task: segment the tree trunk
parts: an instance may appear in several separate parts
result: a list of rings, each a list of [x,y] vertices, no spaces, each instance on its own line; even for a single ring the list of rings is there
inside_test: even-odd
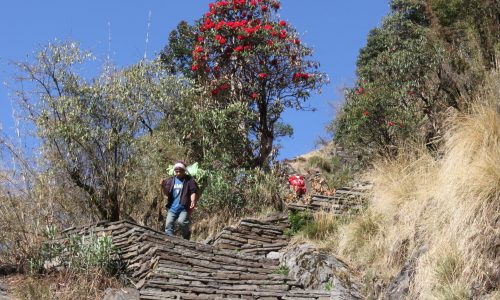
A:
[[[118,195],[116,192],[112,192],[109,196],[108,199],[109,211],[108,213],[109,221],[113,222],[114,221],[119,221],[120,217],[120,207],[118,199]]]
[[[264,168],[268,167],[269,163],[268,159],[272,151],[273,147],[273,142],[274,138],[272,134],[273,133],[268,130],[260,132],[259,153],[257,158],[257,162],[256,166]]]
[[[262,100],[258,102],[259,116],[259,151],[258,156],[256,159],[255,167],[259,167],[266,168],[269,163],[267,160],[272,151],[274,138],[273,131],[270,127],[270,122],[268,116],[268,106],[265,100],[265,97],[261,97]]]

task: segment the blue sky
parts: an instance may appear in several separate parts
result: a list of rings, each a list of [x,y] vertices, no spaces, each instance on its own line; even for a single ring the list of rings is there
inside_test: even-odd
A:
[[[0,83],[0,127],[8,135],[14,135],[14,127],[9,90],[4,83],[11,84],[15,72],[9,61],[16,60],[23,60],[40,46],[57,39],[62,40],[70,39],[80,42],[82,48],[91,50],[101,61],[109,54],[112,61],[119,66],[131,65],[141,59],[145,52],[149,58],[153,57],[164,47],[169,33],[182,19],[191,23],[202,16],[211,1],[201,0],[185,0],[181,1],[161,0],[89,0],[73,1],[51,0],[47,1],[33,0],[2,0],[0,12]],[[323,88],[323,94],[311,96],[309,104],[317,109],[317,112],[289,111],[285,112],[283,119],[294,127],[295,135],[279,142],[283,145],[280,158],[291,158],[312,150],[319,136],[328,137],[324,126],[333,119],[336,110],[342,99],[340,89],[345,86],[352,86],[355,79],[355,64],[359,49],[365,45],[369,30],[380,25],[389,8],[387,0],[310,0],[306,1],[290,0],[281,0],[280,17],[292,24],[302,35],[301,40],[315,51],[313,58],[321,63],[321,70],[330,76],[331,83]],[[149,41],[146,48],[146,35],[148,31],[148,17],[151,11]],[[89,70],[93,73],[99,70]]]

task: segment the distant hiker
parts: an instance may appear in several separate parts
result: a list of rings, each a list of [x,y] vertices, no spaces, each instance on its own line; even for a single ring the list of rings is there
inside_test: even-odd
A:
[[[295,194],[299,197],[303,195],[307,192],[304,179],[302,175],[291,175],[288,180],[288,183],[289,181],[291,191],[295,192]]]
[[[168,179],[162,178],[160,182],[162,192],[167,198],[166,208],[168,212],[167,214],[165,231],[167,235],[172,236],[174,231],[174,223],[176,223],[180,226],[183,238],[189,240],[191,235],[190,226],[190,214],[196,205],[197,199],[198,187],[196,182],[190,175],[186,174],[186,166],[184,162],[180,161],[174,165],[175,176]],[[158,220],[163,221],[162,208],[160,204],[158,212]]]

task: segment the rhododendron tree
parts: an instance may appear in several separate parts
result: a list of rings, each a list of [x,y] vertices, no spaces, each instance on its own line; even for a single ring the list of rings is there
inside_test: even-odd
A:
[[[297,32],[290,23],[278,17],[277,13],[281,4],[274,0],[232,0],[224,1],[220,0],[209,4],[208,10],[194,27],[191,72],[196,80],[206,92],[207,105],[212,104],[219,107],[238,102],[246,103],[253,116],[243,124],[248,133],[249,151],[256,167],[265,165],[273,149],[275,139],[290,132],[279,121],[282,113],[286,108],[303,109],[311,91],[318,91],[326,81],[326,76],[318,71],[319,63],[307,59],[312,53],[312,49],[302,43]]]

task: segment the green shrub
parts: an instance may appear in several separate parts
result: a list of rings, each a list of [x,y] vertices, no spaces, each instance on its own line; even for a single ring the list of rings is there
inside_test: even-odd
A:
[[[35,254],[34,257],[29,258],[28,263],[29,271],[32,275],[43,271],[44,263],[52,261],[59,258],[63,250],[63,246],[59,243],[56,242],[57,232],[57,228],[54,226],[48,226],[41,232],[46,240],[42,244],[39,249],[38,253]]]
[[[307,211],[294,211],[289,213],[288,219],[290,224],[290,228],[284,232],[289,236],[297,234],[299,231],[303,230],[303,228],[312,222],[313,218],[313,216],[311,212]]]
[[[69,241],[69,246],[64,250],[68,251],[65,254],[67,266],[72,269],[80,270],[86,272],[94,268],[98,268],[111,271],[110,272],[115,271],[116,263],[113,258],[117,251],[112,242],[112,238],[109,236],[97,236],[93,234],[86,236],[81,236],[71,235],[68,237]]]
[[[119,270],[115,258],[117,251],[110,236],[97,236],[93,234],[86,236],[70,235],[66,237],[66,241],[57,240],[57,232],[56,227],[47,227],[44,233],[46,240],[42,244],[38,253],[33,257],[29,259],[29,269],[31,274],[36,274],[42,272],[46,264],[57,266],[62,266],[77,272],[88,273],[96,268],[107,271],[111,274]]]
[[[436,150],[442,140],[441,134],[446,125],[444,121],[451,111],[467,110],[485,77],[486,72],[495,67],[496,47],[498,47],[500,32],[497,17],[500,12],[500,7],[497,2],[484,0],[430,0],[426,1],[404,0],[390,0],[391,11],[381,26],[372,30],[368,35],[367,44],[360,52],[357,63],[358,78],[356,86],[345,90],[345,102],[335,120],[328,126],[337,144],[345,147],[350,151],[358,151],[367,163],[376,155],[391,156],[397,154],[398,149],[411,142],[424,142],[430,150]]]
[[[204,189],[200,203],[200,211],[211,213],[222,211],[230,211],[236,215],[243,215],[250,212],[256,212],[267,207],[279,208],[282,198],[286,192],[286,186],[280,175],[277,171],[273,170],[266,172],[261,169],[257,168],[256,169],[246,170],[242,169],[236,170],[230,170],[226,169],[209,171],[207,177],[205,191]]]
[[[272,273],[277,274],[288,276],[289,272],[289,268],[287,266],[281,265]]]
[[[329,281],[325,283],[325,290],[327,291],[331,291],[333,287],[333,283],[330,281]]]
[[[353,179],[353,175],[357,168],[357,166],[353,163],[349,165],[343,164],[340,158],[335,156],[326,157],[314,156],[308,159],[308,163],[313,167],[317,167],[322,171],[322,175],[326,180],[329,187],[338,188],[342,187],[347,186],[349,182]]]

